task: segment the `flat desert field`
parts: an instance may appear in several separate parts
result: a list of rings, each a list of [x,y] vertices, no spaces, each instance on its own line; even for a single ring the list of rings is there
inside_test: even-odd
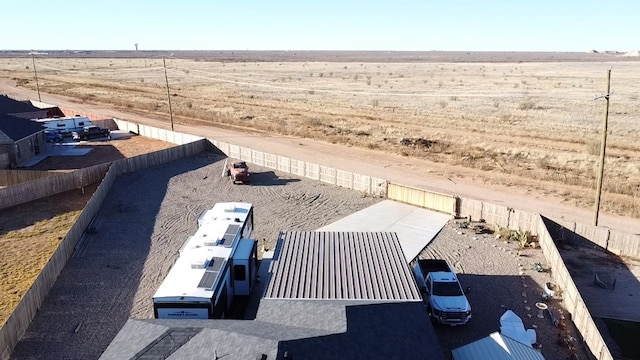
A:
[[[607,72],[612,67],[606,154],[601,212],[640,218],[640,143],[640,59],[607,54],[539,55],[490,54],[486,53],[423,57],[407,54],[333,56],[329,53],[226,53],[217,57],[199,53],[128,52],[95,58],[79,53],[0,58],[0,77],[18,87],[71,97],[79,103],[106,105],[129,113],[150,115],[169,120],[169,96],[175,123],[181,124],[222,126],[309,138],[423,159],[448,166],[436,174],[455,181],[462,180],[520,189],[534,195],[554,196],[576,207],[593,207],[606,102]]]

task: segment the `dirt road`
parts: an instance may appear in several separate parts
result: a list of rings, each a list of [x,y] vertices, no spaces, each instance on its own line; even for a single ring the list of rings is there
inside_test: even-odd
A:
[[[499,187],[489,183],[475,183],[478,173],[473,169],[465,168],[397,155],[304,139],[227,129],[208,126],[185,125],[176,122],[175,127],[176,131],[204,136],[209,138],[276,154],[381,178],[408,185],[480,200],[542,214],[554,220],[565,220],[591,224],[593,216],[593,209],[576,208],[562,198],[545,195],[544,189],[534,192],[520,189]],[[42,101],[48,103],[92,113],[126,120],[168,129],[171,125],[165,120],[160,120],[152,115],[143,116],[120,111],[102,105],[82,104],[66,97],[41,93]],[[632,233],[640,233],[640,220],[600,213],[599,225]],[[11,79],[0,79],[0,93],[23,98],[38,99],[37,93],[23,88],[17,88]]]

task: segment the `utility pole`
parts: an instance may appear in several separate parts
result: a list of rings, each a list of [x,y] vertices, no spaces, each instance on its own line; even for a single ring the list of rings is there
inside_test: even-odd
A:
[[[39,101],[41,102],[41,97],[39,89],[39,85],[38,80],[36,67],[35,60],[33,52],[31,52],[33,65],[34,73],[34,74],[36,85],[38,96]]]
[[[163,55],[163,64],[167,90],[168,100],[169,110],[170,114],[171,130],[174,131],[173,116],[172,112],[171,99],[167,74],[165,58]]]
[[[594,226],[598,226],[598,219],[602,188],[604,169],[606,145],[608,126],[609,101],[610,97],[610,90],[611,68],[607,71],[607,87],[606,92],[603,96],[596,97],[596,99],[601,97],[606,100],[604,115],[602,136],[600,152],[599,166],[599,170],[597,178],[597,184],[593,223]]]

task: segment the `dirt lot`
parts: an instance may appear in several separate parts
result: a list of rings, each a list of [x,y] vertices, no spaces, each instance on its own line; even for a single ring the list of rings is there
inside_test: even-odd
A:
[[[278,232],[290,230],[314,230],[379,201],[356,192],[254,166],[252,185],[232,185],[228,178],[221,177],[224,157],[209,153],[142,172],[127,174],[118,178],[97,217],[97,232],[85,235],[76,254],[72,257],[13,354],[11,359],[97,359],[128,318],[152,318],[151,297],[168,271],[182,242],[195,231],[199,213],[216,202],[241,200],[255,203],[255,238],[266,239],[268,247],[273,247]],[[548,274],[530,272],[531,264],[542,255],[539,250],[530,250],[530,256],[522,258],[522,268],[513,251],[513,244],[502,244],[489,235],[473,240],[471,235],[459,234],[453,224],[445,229],[428,249],[425,256],[445,256],[462,272],[464,285],[472,288],[470,295],[475,310],[473,323],[466,327],[437,329],[444,352],[464,343],[478,339],[498,329],[498,318],[505,309],[511,308],[523,317],[528,327],[538,325],[540,341],[547,360],[564,359],[566,349],[557,344],[557,333],[547,319],[528,318],[525,314],[535,314],[533,310],[527,311],[521,293],[526,291],[531,304],[540,294],[540,281],[546,281]]]

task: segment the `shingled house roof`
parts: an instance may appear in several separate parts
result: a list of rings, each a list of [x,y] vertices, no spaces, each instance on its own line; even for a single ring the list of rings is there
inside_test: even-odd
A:
[[[36,111],[40,111],[43,110],[34,106],[29,102],[25,102],[16,100],[9,97],[5,95],[0,95],[0,114],[5,114],[28,113]]]
[[[44,126],[30,120],[24,119],[9,115],[0,114],[0,143],[12,143],[44,130]]]

